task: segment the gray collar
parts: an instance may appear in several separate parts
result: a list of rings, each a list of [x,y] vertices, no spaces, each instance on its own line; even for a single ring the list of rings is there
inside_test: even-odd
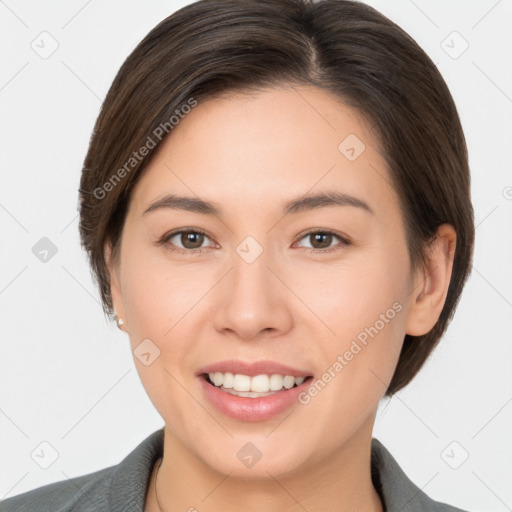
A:
[[[371,447],[371,460],[372,480],[375,487],[379,493],[384,504],[386,512],[465,512],[460,509],[433,500],[410,480],[384,445],[377,439],[373,437]]]

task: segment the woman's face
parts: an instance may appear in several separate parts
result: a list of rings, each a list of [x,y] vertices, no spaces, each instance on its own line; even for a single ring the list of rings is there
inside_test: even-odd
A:
[[[138,372],[149,397],[165,421],[167,434],[211,469],[246,478],[268,477],[267,471],[276,477],[306,468],[371,435],[375,413],[396,366],[403,339],[411,324],[410,309],[420,290],[410,271],[403,217],[383,157],[379,154],[377,143],[359,115],[326,92],[314,87],[267,89],[254,96],[238,94],[201,102],[174,128],[132,192],[111,288],[116,312],[124,319]],[[233,390],[256,389],[285,386],[268,396],[250,397],[233,396]],[[308,377],[298,388],[286,389],[296,381],[272,376]],[[340,204],[307,197],[323,195],[337,196]],[[223,389],[207,382],[203,374],[220,372],[214,379]],[[161,201],[170,195],[190,198],[176,203]],[[218,211],[214,214],[198,201],[210,202]]]

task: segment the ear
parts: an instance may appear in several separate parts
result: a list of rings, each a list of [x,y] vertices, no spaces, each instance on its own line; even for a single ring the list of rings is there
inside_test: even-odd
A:
[[[412,299],[406,322],[406,334],[418,336],[428,333],[434,326],[439,318],[446,299],[451,277],[456,244],[456,232],[451,224],[442,224],[437,231],[437,236],[428,255],[427,266],[415,280]]]
[[[115,258],[112,249],[111,244],[108,240],[105,245],[104,256],[110,279],[110,289],[112,300],[113,308],[117,316],[123,319],[126,327],[126,321],[124,304],[121,291],[119,271],[119,258]]]

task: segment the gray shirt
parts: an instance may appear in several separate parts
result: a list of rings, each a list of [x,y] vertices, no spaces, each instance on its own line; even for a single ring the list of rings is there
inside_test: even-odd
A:
[[[0,502],[0,512],[143,512],[147,488],[155,462],[163,455],[163,445],[164,433],[163,428],[152,433],[118,464],[95,472],[70,479],[46,485],[7,499]],[[383,501],[386,512],[465,512],[460,509],[433,501],[407,477],[390,453],[377,439],[373,438],[371,457],[372,480]]]

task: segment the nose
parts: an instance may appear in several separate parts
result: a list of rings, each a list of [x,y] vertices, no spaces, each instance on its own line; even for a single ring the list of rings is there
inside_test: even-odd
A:
[[[268,256],[267,252],[263,251],[257,259],[250,263],[246,261],[236,253],[233,258],[233,268],[219,286],[219,305],[214,312],[214,327],[223,334],[229,333],[240,340],[248,341],[277,336],[290,330],[292,326],[292,314],[288,303],[292,295],[282,281],[286,281],[281,275],[278,279],[279,272]]]

